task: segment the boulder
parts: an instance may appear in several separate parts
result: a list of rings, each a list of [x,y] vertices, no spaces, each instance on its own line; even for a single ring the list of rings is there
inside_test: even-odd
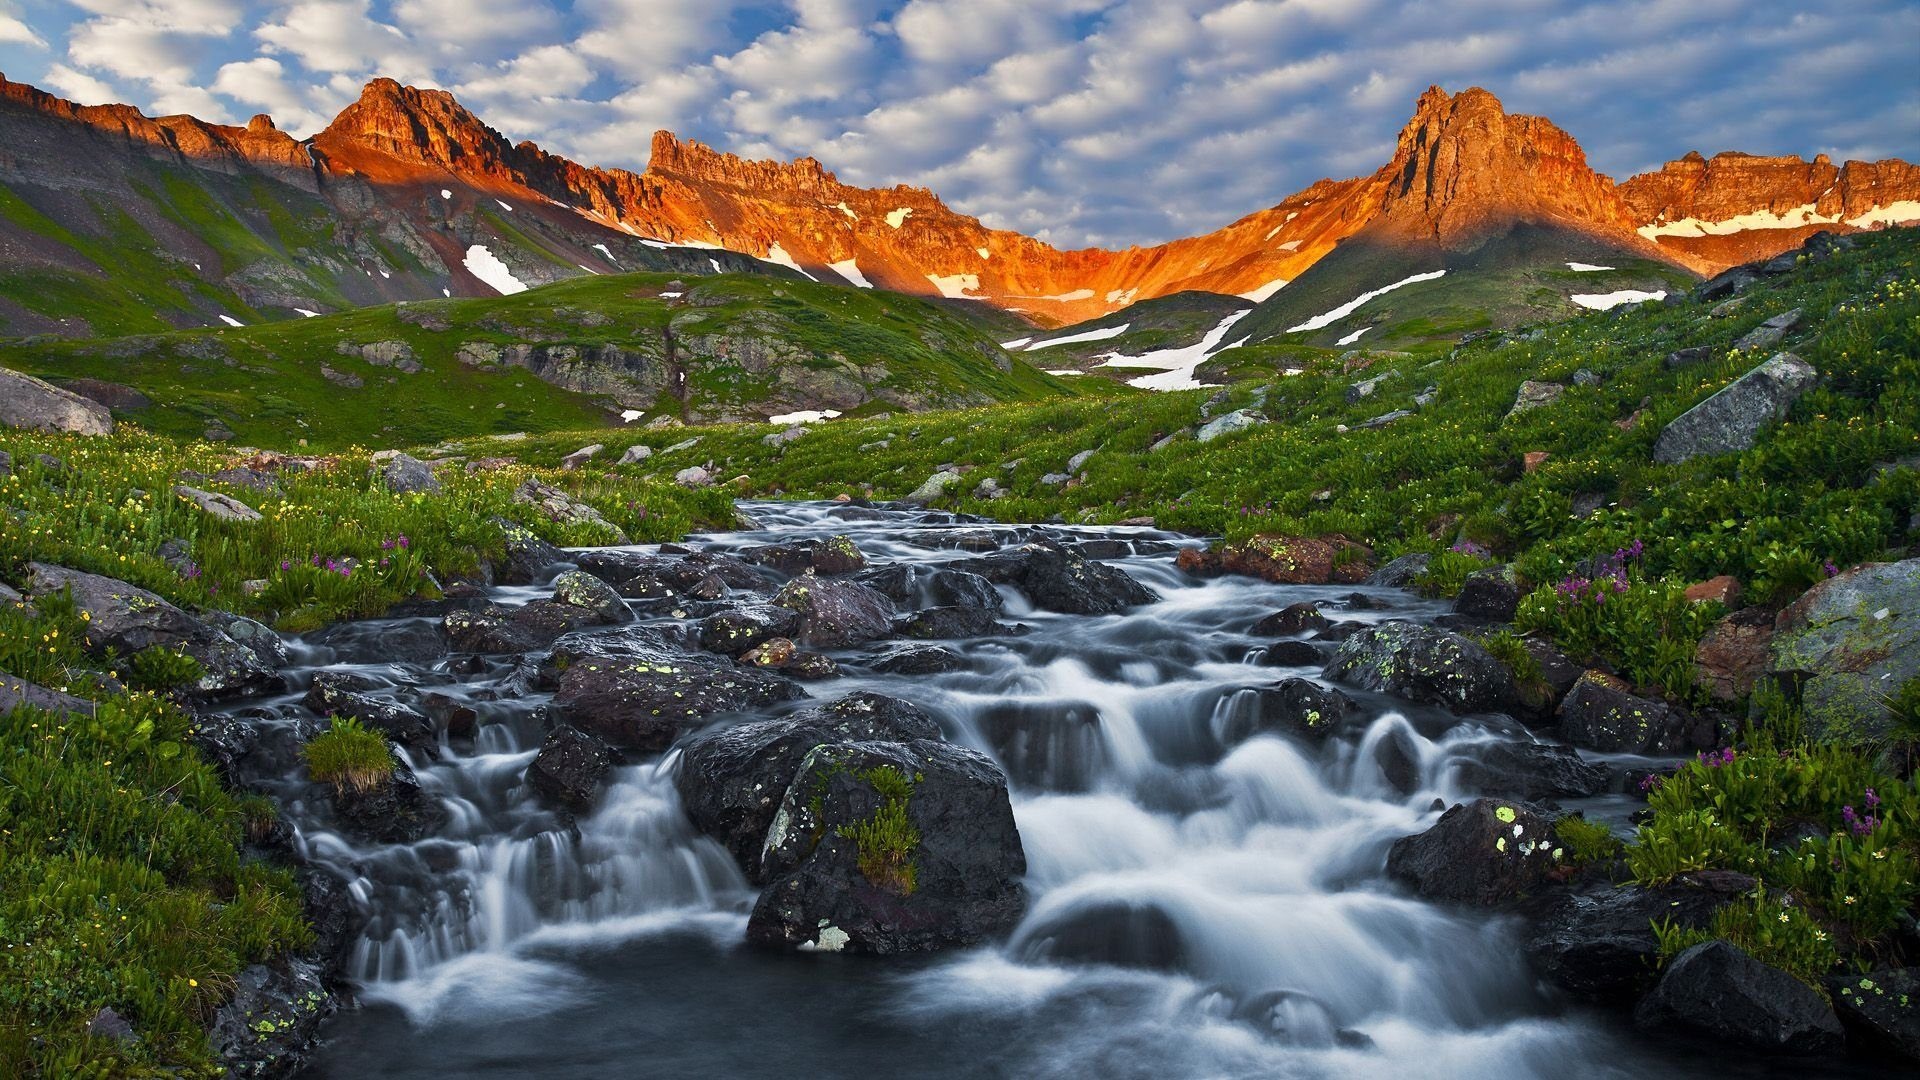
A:
[[[645,461],[653,455],[654,451],[650,446],[643,444],[637,444],[627,448],[623,453],[617,464],[624,465],[636,464]]]
[[[585,525],[599,530],[609,543],[620,545],[629,543],[628,535],[601,515],[598,510],[553,486],[529,477],[515,491],[512,497],[513,503],[531,506],[548,520],[563,525]]]
[[[1767,319],[1735,341],[1732,348],[1742,351],[1757,351],[1772,348],[1780,343],[1802,320],[1802,309],[1795,308]]]
[[[925,605],[978,607],[997,613],[1003,609],[1003,599],[994,584],[978,574],[946,567],[932,567],[901,563],[895,563],[861,575],[859,580],[901,605],[914,608]]]
[[[353,718],[369,728],[378,731],[416,755],[432,757],[437,755],[438,743],[435,725],[427,716],[396,702],[375,697],[363,691],[374,688],[370,680],[349,673],[330,671],[317,672],[302,703],[320,717]]]
[[[931,475],[902,500],[907,503],[917,505],[925,505],[940,497],[947,488],[963,481],[961,475],[954,471],[937,471]]]
[[[1477,571],[1466,576],[1452,608],[1456,614],[1497,623],[1511,622],[1517,612],[1521,593],[1511,566],[1500,566]]]
[[[1269,686],[1237,692],[1230,697],[1225,707],[1216,711],[1216,736],[1224,746],[1232,746],[1256,734],[1267,732],[1288,734],[1319,742],[1340,728],[1350,713],[1357,712],[1358,706],[1343,693],[1303,678],[1289,678]]]
[[[1458,715],[1504,709],[1514,698],[1513,678],[1508,669],[1478,644],[1458,634],[1435,627],[1400,621],[1394,621],[1358,630],[1343,641],[1323,677],[1416,702],[1443,706]]]
[[[995,612],[986,608],[957,605],[949,605],[923,609],[900,618],[892,629],[900,636],[924,640],[956,639],[985,636],[995,633],[999,628]]]
[[[1073,904],[1039,919],[1019,933],[1009,950],[1026,963],[1050,964],[1073,963],[1109,965],[1178,972],[1190,968],[1191,952],[1177,922],[1163,907],[1152,902],[1117,899],[1102,899]]]
[[[553,567],[565,562],[567,558],[565,552],[538,536],[525,526],[507,519],[496,517],[491,520],[501,531],[506,545],[506,558],[496,569],[495,575],[498,583],[517,585],[535,583],[544,579]]]
[[[867,560],[855,542],[845,535],[838,535],[822,540],[805,540],[745,549],[738,554],[743,561],[770,567],[788,575],[796,575],[811,571],[821,576],[833,576],[853,573],[866,568]]]
[[[873,670],[886,674],[915,675],[937,674],[964,669],[967,665],[965,658],[950,649],[929,645],[912,645],[894,648],[871,659],[869,663]]]
[[[898,699],[863,691],[824,705],[810,707],[782,719],[758,721],[701,734],[684,745],[675,781],[688,816],[696,828],[718,840],[733,854],[751,879],[761,884],[760,859],[767,832],[804,758],[815,745],[866,742],[901,742],[941,738],[939,724],[919,707]]]
[[[549,731],[540,750],[526,769],[525,782],[541,801],[572,813],[583,814],[591,810],[600,795],[602,783],[614,764],[615,752],[604,740],[570,725],[562,724]]]
[[[1608,787],[1609,775],[1607,768],[1584,761],[1573,748],[1550,744],[1502,741],[1472,748],[1456,766],[1456,778],[1463,787],[1488,795],[1531,801],[1552,798],[1586,798],[1602,793]]]
[[[114,426],[109,409],[103,405],[29,375],[0,367],[0,427],[55,433],[70,433],[93,436],[110,434]]]
[[[21,707],[33,708],[53,713],[80,716],[91,716],[95,707],[94,702],[62,692],[49,689],[4,673],[0,671],[0,715],[6,715]]]
[[[793,636],[800,624],[801,615],[791,607],[760,602],[736,605],[703,618],[698,627],[698,639],[701,649],[731,656],[737,656],[771,639]]]
[[[1761,962],[1727,941],[1713,940],[1689,948],[1670,961],[1657,984],[1635,1009],[1635,1024],[1651,1031],[1678,1031],[1712,1040],[1716,1045],[1747,1050],[1795,1054],[1827,1054],[1841,1051],[1845,1035],[1835,1012],[1819,992],[1785,972]]]
[[[1838,1016],[1853,1041],[1864,1048],[1912,1065],[1920,1065],[1920,968],[1879,969],[1864,975],[1855,973],[1829,978],[1827,985]]]
[[[1265,666],[1324,668],[1330,656],[1331,647],[1311,642],[1291,639],[1276,641],[1264,647],[1255,662]]]
[[[289,957],[272,965],[256,964],[243,969],[236,978],[232,996],[215,1012],[208,1031],[209,1045],[226,1075],[240,1080],[273,1080],[300,1072],[317,1043],[322,1024],[338,1005],[334,996],[327,988],[320,965]]]
[[[337,824],[343,832],[365,842],[388,844],[414,843],[444,827],[450,819],[445,804],[425,794],[411,768],[395,755],[392,773],[382,782],[366,790],[325,785]]]
[[[597,443],[582,447],[562,458],[561,463],[562,470],[573,471],[577,470],[586,464],[594,457],[605,449],[604,444]]]
[[[855,582],[818,577],[810,572],[789,582],[774,599],[774,604],[799,613],[799,623],[792,636],[798,644],[824,649],[843,648],[890,636],[894,611],[892,602],[881,593]]]
[[[1366,579],[1370,571],[1371,551],[1365,546],[1338,536],[1315,538],[1262,535],[1240,542],[1223,544],[1211,549],[1184,548],[1176,561],[1180,569],[1197,575],[1240,574],[1282,584],[1356,584]]]
[[[1909,680],[1920,678],[1920,557],[1895,563],[1870,563],[1855,567],[1814,586],[1778,614],[1773,637],[1771,671],[1798,686],[1809,737],[1875,740],[1887,736],[1895,722],[1892,702]]]
[[[1224,435],[1264,425],[1268,422],[1265,417],[1252,410],[1243,409],[1225,414],[1214,419],[1199,428],[1195,434],[1195,441],[1200,442],[1209,442]]]
[[[1285,637],[1298,636],[1327,628],[1331,624],[1315,603],[1302,601],[1291,605],[1261,619],[1250,628],[1249,633],[1254,636],[1273,637]]]
[[[1699,681],[1715,700],[1732,703],[1747,697],[1760,678],[1768,672],[1771,661],[1775,616],[1764,608],[1747,608],[1725,616],[1704,634],[1696,650],[1695,661]]]
[[[818,744],[807,753],[768,832],[761,861],[767,884],[749,919],[747,941],[759,946],[888,955],[970,946],[1010,930],[1024,913],[1026,861],[1011,809],[1006,779],[987,757],[975,751],[932,739]]]
[[[1524,804],[1480,798],[1471,803],[1453,805],[1428,831],[1396,840],[1389,851],[1386,867],[1388,875],[1409,885],[1418,894],[1431,900],[1485,906],[1501,905],[1521,899],[1546,885],[1561,865],[1561,852],[1548,819]]]
[[[1545,909],[1529,931],[1523,948],[1534,969],[1550,982],[1579,999],[1625,1005],[1637,999],[1659,976],[1659,944],[1653,929],[1654,923],[1669,920],[1682,929],[1707,929],[1714,912],[1736,894],[1728,890],[1700,885],[1684,879],[1660,887],[1604,883],[1588,889],[1563,894]]]
[[[1557,711],[1562,737],[1575,746],[1606,752],[1675,754],[1717,747],[1717,726],[1711,718],[1691,714],[1683,708],[1633,694],[1632,688],[1621,680],[1597,671],[1588,671],[1570,690]]]
[[[674,482],[684,487],[697,488],[710,486],[713,482],[713,472],[702,466],[697,465],[684,468],[676,472],[674,476]]]
[[[1431,556],[1426,553],[1414,553],[1397,557],[1368,576],[1362,584],[1403,589],[1412,588],[1421,576],[1425,574],[1431,562]]]
[[[1114,614],[1154,600],[1154,594],[1120,569],[1088,560],[1052,542],[1037,542],[968,562],[963,567],[996,584],[1012,585],[1040,609],[1070,614],[1093,615]]]
[[[1687,586],[1683,595],[1689,603],[1717,603],[1729,610],[1737,609],[1742,593],[1741,583],[1730,575],[1721,575]]]
[[[602,738],[617,749],[646,753],[664,752],[681,733],[717,715],[761,707],[806,696],[793,681],[765,671],[689,657],[666,660],[617,662],[590,658],[566,667],[551,704],[555,718]]]
[[[436,493],[442,490],[431,464],[404,453],[399,453],[378,466],[381,481],[391,491],[398,493]]]
[[[78,609],[89,616],[88,643],[94,651],[110,648],[124,658],[153,647],[184,653],[199,663],[203,673],[191,688],[200,694],[215,697],[271,691],[282,685],[282,680],[250,649],[155,594],[122,581],[46,563],[28,563],[28,587],[33,595],[47,595],[68,588]]]
[[[1508,414],[1510,416],[1549,405],[1557,401],[1566,389],[1562,384],[1542,381],[1526,380],[1520,385],[1515,402]]]
[[[442,618],[442,628],[452,648],[459,651],[486,654],[525,654],[550,646],[564,635],[583,626],[604,624],[604,620],[589,610],[551,601],[537,600],[517,608],[506,608],[491,604],[475,610],[460,609],[449,612]]]
[[[553,602],[575,608],[589,613],[602,622],[610,624],[625,621],[631,615],[624,601],[615,589],[597,577],[578,570],[561,572],[553,581]]]
[[[211,516],[224,521],[247,522],[262,520],[260,513],[239,500],[227,495],[208,491],[181,484],[174,487],[175,495]]]
[[[1782,352],[1769,359],[1671,422],[1659,435],[1654,446],[1654,461],[1671,465],[1700,456],[1736,452],[1751,448],[1762,431],[1784,418],[1795,401],[1816,383],[1816,370],[1794,354]]]
[[[1693,346],[1679,349],[1669,353],[1663,360],[1663,366],[1668,370],[1676,370],[1705,363],[1716,355],[1717,351],[1713,346]]]

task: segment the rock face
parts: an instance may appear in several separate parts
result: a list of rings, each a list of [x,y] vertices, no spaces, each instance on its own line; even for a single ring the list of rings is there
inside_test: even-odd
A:
[[[1219,720],[1216,733],[1223,745],[1231,746],[1259,732],[1284,733],[1315,741],[1323,740],[1342,726],[1350,713],[1357,711],[1357,705],[1343,693],[1305,679],[1291,678],[1269,687],[1253,689],[1234,699]]]
[[[1362,545],[1341,537],[1309,538],[1266,535],[1206,550],[1191,548],[1180,551],[1178,566],[1189,573],[1212,575],[1227,573],[1246,575],[1281,584],[1358,584],[1370,575],[1371,551]]]
[[[1540,888],[1561,865],[1561,851],[1549,821],[1524,804],[1483,799],[1452,807],[1426,832],[1396,840],[1388,852],[1387,874],[1410,885],[1421,896],[1440,901],[1485,906],[1510,903]]]
[[[620,662],[608,659],[589,659],[570,665],[561,677],[552,705],[556,716],[620,749],[646,753],[662,752],[684,731],[698,726],[714,715],[761,707],[805,696],[789,679],[754,668],[741,668],[687,656],[664,660]]]
[[[1645,1029],[1680,1031],[1744,1049],[1802,1054],[1837,1053],[1844,1044],[1844,1033],[1834,1011],[1815,990],[1781,970],[1767,966],[1731,944],[1717,940],[1692,947],[1670,960],[1659,982],[1635,1010],[1635,1022]]]
[[[46,432],[61,432],[97,436],[111,433],[114,424],[108,407],[34,377],[5,368],[0,368],[0,427]]]
[[[1780,353],[1764,362],[1672,422],[1659,434],[1654,447],[1654,461],[1671,465],[1700,456],[1736,452],[1751,448],[1762,431],[1783,419],[1797,399],[1813,386],[1819,376],[1811,366],[1791,353]]]
[[[1459,783],[1485,794],[1525,800],[1590,797],[1604,791],[1608,781],[1608,771],[1603,767],[1586,762],[1571,748],[1549,744],[1499,741],[1474,752],[1457,767]]]
[[[1840,1020],[1850,1035],[1865,1047],[1911,1064],[1920,1064],[1920,967],[1899,969],[1879,969],[1865,975],[1851,974],[1830,978],[1828,987]]]
[[[613,750],[603,740],[569,725],[562,725],[549,732],[540,750],[527,768],[526,783],[545,802],[575,813],[585,813],[591,809],[599,796],[602,782],[615,763]]]
[[[1711,719],[1693,716],[1680,707],[1634,695],[1626,683],[1598,672],[1589,672],[1576,683],[1563,700],[1558,711],[1563,737],[1576,746],[1607,752],[1652,753],[1669,754],[1708,749],[1718,745],[1716,726]]]
[[[1877,739],[1894,724],[1891,701],[1908,681],[1920,676],[1920,558],[1893,563],[1871,563],[1856,567],[1814,586],[1779,614],[1772,642],[1772,672],[1798,683],[1809,736]]]
[[[43,595],[69,588],[77,607],[90,616],[88,635],[92,649],[112,648],[123,657],[154,647],[185,653],[199,663],[204,671],[193,687],[201,694],[217,697],[266,691],[280,686],[280,677],[254,652],[221,631],[203,623],[157,595],[121,581],[45,563],[29,563],[28,582],[32,594]]]
[[[1705,929],[1713,913],[1733,896],[1732,891],[1681,883],[1661,887],[1607,886],[1563,895],[1541,915],[1526,939],[1525,950],[1535,969],[1564,991],[1582,999],[1620,1004],[1630,1003],[1652,985],[1658,975],[1659,945],[1652,926],[1663,919],[1685,928]]]
[[[1506,667],[1471,640],[1440,628],[1399,621],[1393,621],[1358,631],[1344,640],[1324,674],[1328,679],[1422,703],[1439,705],[1461,714],[1496,710],[1507,706],[1514,698],[1513,679]]]
[[[823,744],[810,749],[788,790],[765,840],[761,868],[769,883],[753,911],[747,931],[749,942],[765,946],[892,955],[970,945],[1013,928],[1025,910],[1025,860],[1003,776],[983,754],[936,740]]]

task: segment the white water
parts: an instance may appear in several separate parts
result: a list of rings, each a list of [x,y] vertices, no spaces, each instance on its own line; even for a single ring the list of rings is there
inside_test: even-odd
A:
[[[460,677],[437,665],[330,664],[466,700],[481,714],[473,742],[420,767],[421,780],[453,813],[443,834],[410,846],[355,845],[328,831],[293,777],[280,792],[309,856],[347,876],[374,919],[353,949],[351,971],[371,1008],[338,1021],[318,1069],[326,1077],[494,1075],[1213,1077],[1618,1077],[1679,1074],[1590,1018],[1561,1012],[1533,986],[1507,920],[1428,906],[1382,878],[1387,845],[1432,823],[1431,802],[1461,798],[1448,773],[1464,747],[1507,735],[1499,720],[1466,723],[1374,698],[1353,733],[1318,746],[1270,735],[1224,744],[1253,700],[1240,690],[1315,671],[1264,666],[1247,625],[1284,604],[1310,598],[1354,622],[1430,617],[1438,608],[1401,592],[1370,590],[1381,608],[1340,610],[1350,588],[1279,587],[1241,579],[1192,580],[1172,569],[1173,537],[1136,528],[1061,534],[1119,539],[1154,552],[1118,562],[1162,599],[1123,615],[1084,618],[1037,611],[1008,589],[1006,618],[1032,627],[1029,634],[952,643],[969,666],[937,677],[861,674],[857,651],[843,655],[848,677],[807,687],[820,700],[867,688],[914,701],[940,717],[950,738],[993,755],[1012,778],[1014,810],[1027,857],[1031,910],[1006,942],[920,960],[765,955],[740,944],[754,894],[722,848],[689,828],[671,782],[675,754],[623,767],[576,835],[527,797],[518,778],[541,738],[540,694],[491,700],[507,665]],[[718,546],[848,533],[873,562],[962,559],[918,513],[872,522],[827,519],[825,506],[748,505],[769,532],[711,538]],[[1103,924],[1126,909],[1157,919],[1152,935],[1109,935],[1110,953],[1061,957],[1062,927]],[[1419,763],[1413,791],[1393,790],[1373,752],[1395,740]],[[1265,1014],[1284,1034],[1235,1018],[1255,997],[1288,990]],[[1178,952],[1164,969],[1130,962],[1133,947]],[[407,627],[405,621],[366,627],[374,646]],[[500,603],[525,603],[544,589],[496,590]],[[1369,1046],[1340,1045],[1341,1029],[1362,1033]]]

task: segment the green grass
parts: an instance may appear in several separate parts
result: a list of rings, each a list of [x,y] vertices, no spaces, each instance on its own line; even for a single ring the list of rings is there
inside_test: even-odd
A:
[[[310,776],[317,782],[331,784],[340,792],[370,792],[384,786],[393,776],[394,762],[385,735],[367,728],[354,718],[333,717],[327,730],[307,742],[302,751]]]
[[[913,858],[922,838],[909,817],[909,805],[917,779],[892,766],[877,766],[854,774],[883,798],[883,804],[867,819],[839,829],[839,835],[854,842],[858,848],[857,864],[863,876],[872,884],[910,897],[916,889],[918,868]]]

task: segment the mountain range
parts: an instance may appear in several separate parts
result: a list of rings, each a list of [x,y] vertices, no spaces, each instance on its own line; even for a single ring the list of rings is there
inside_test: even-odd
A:
[[[1358,295],[1449,274],[1456,292],[1475,278],[1504,281],[1503,296],[1535,296],[1494,321],[1510,322],[1548,302],[1563,307],[1572,285],[1542,299],[1542,275],[1616,270],[1630,278],[1591,279],[1601,295],[1653,294],[1660,281],[1684,279],[1791,249],[1816,230],[1850,231],[1920,220],[1920,167],[1898,160],[1871,162],[1693,153],[1619,184],[1592,169],[1574,138],[1544,118],[1508,114],[1491,92],[1427,90],[1400,134],[1393,158],[1370,176],[1318,182],[1210,233],[1146,248],[1063,250],[956,212],[926,189],[849,187],[818,161],[750,161],[659,131],[645,172],[593,168],[503,137],[446,93],[377,79],[321,133],[298,140],[261,115],[239,128],[178,116],[151,118],[126,105],[80,106],[0,76],[0,334],[87,337],[318,315],[392,301],[499,294],[579,276],[653,269],[682,274],[753,271],[999,308],[1043,329],[1109,316],[1141,301],[1195,292],[1236,296],[1259,305],[1236,331],[1256,342],[1299,331]]]

